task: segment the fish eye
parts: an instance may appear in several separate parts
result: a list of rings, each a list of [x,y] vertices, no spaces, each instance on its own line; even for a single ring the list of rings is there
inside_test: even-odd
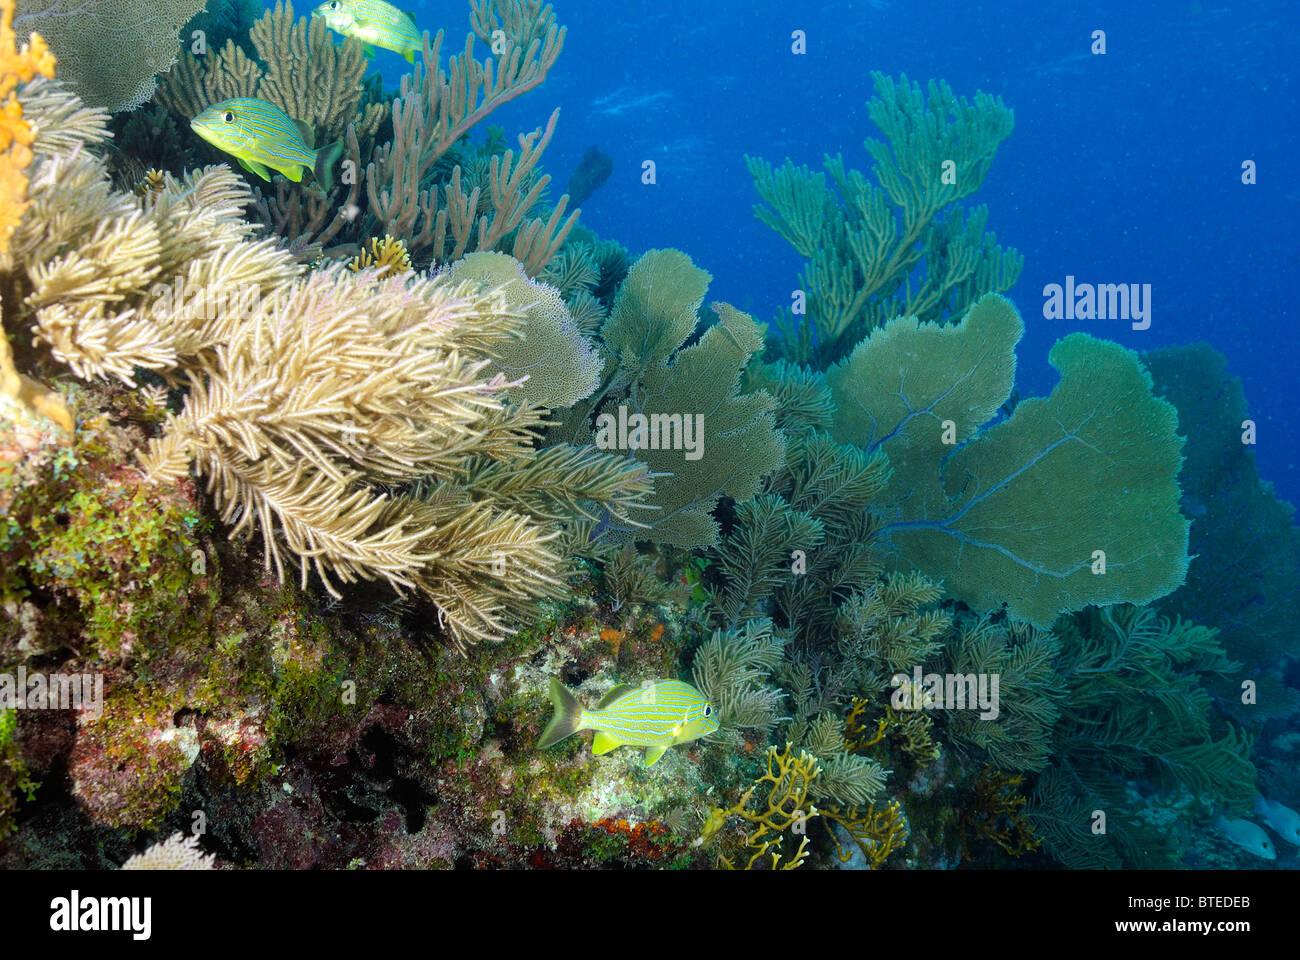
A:
[[[332,0],[329,6],[331,10],[335,10],[339,9],[340,3],[339,5],[339,0]]]
[[[226,123],[230,123],[234,121],[234,116],[233,112],[228,111],[224,114],[223,118]]]
[[[711,706],[712,705],[706,704],[704,710],[704,717],[710,717],[712,713]]]

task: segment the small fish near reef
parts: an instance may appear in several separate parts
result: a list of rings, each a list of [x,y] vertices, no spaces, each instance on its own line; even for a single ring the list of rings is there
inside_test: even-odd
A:
[[[592,746],[592,755],[603,755],[623,745],[645,747],[644,765],[648,767],[657,762],[670,746],[691,741],[710,734],[719,729],[716,713],[706,698],[693,686],[679,681],[659,680],[639,687],[623,684],[614,687],[604,695],[593,710],[586,710],[558,679],[551,680],[550,694],[555,713],[539,739],[538,748],[544,749],[577,732],[589,729],[596,731]]]
[[[341,154],[341,144],[336,142],[318,150],[312,148],[312,133],[308,125],[293,120],[275,105],[263,100],[251,98],[236,98],[212,104],[191,120],[191,128],[203,139],[236,158],[245,169],[267,181],[271,179],[270,170],[276,170],[295,183],[301,181],[304,169],[310,169],[323,188],[328,190],[332,184],[331,169]]]
[[[1260,796],[1254,808],[1255,814],[1261,817],[1270,828],[1290,844],[1300,847],[1300,815],[1294,810],[1284,805]]]
[[[1277,856],[1274,846],[1263,829],[1252,822],[1242,819],[1228,820],[1219,815],[1214,824],[1228,839],[1243,849],[1265,860],[1275,860]]]
[[[413,16],[382,0],[327,0],[314,9],[312,15],[321,17],[329,28],[339,34],[360,41],[367,56],[373,56],[377,47],[387,49],[402,55],[409,63],[414,63],[415,53],[422,49],[423,41]]]

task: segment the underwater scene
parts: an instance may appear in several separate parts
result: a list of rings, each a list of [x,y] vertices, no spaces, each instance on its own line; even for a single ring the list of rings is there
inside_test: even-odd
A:
[[[1300,12],[1287,0],[1027,3],[511,0],[0,0],[0,867],[9,870],[1293,870],[1300,866],[1300,492],[1295,281],[1300,274],[1297,93]]]

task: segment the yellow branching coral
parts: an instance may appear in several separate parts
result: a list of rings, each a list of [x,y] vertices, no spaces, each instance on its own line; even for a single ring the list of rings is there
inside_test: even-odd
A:
[[[18,84],[30,81],[37,75],[52,79],[56,61],[41,36],[33,34],[20,50],[12,26],[15,0],[0,0],[0,97],[4,99],[0,111],[0,254],[7,253],[11,236],[30,204],[27,198],[28,181],[25,172],[32,159],[33,132],[14,93]],[[6,331],[0,327],[0,392],[16,399],[68,431],[74,428],[73,418],[60,396],[16,370]]]
[[[826,806],[819,811],[840,860],[846,862],[851,859],[852,853],[842,845],[833,826],[838,825],[858,847],[866,858],[869,868],[878,869],[891,853],[899,849],[908,837],[909,827],[898,801],[891,801],[879,812],[873,803],[860,813],[857,806],[845,808]]]
[[[886,704],[884,716],[872,723],[864,718],[869,705],[868,701],[855,697],[851,708],[844,722],[843,742],[845,750],[852,753],[860,753],[883,742],[887,738],[903,753],[911,757],[919,767],[924,767],[937,759],[940,753],[940,746],[933,738],[933,720],[929,715],[920,712],[923,694],[920,688],[913,686],[912,693],[916,698],[917,710],[898,711]]]
[[[157,195],[165,188],[165,176],[162,171],[155,169],[149,169],[142,180],[135,184],[133,191],[136,195],[141,197]]]
[[[938,759],[940,752],[940,745],[932,738],[933,722],[931,717],[918,709],[914,711],[895,711],[892,706],[886,706],[884,722],[887,728],[889,737],[898,744],[901,751],[914,759],[919,767],[923,767]],[[920,691],[913,691],[920,697]]]
[[[701,835],[701,843],[707,843],[720,832],[729,817],[738,816],[756,828],[745,837],[746,850],[750,855],[744,869],[751,869],[766,856],[771,856],[771,868],[788,870],[798,867],[807,857],[806,822],[820,813],[809,799],[809,788],[820,772],[816,759],[804,752],[792,757],[793,744],[787,743],[784,751],[779,754],[774,746],[768,749],[766,770],[733,806],[726,809],[714,808],[707,819]],[[784,835],[793,828],[802,835],[795,853],[782,864],[781,846]],[[725,869],[735,869],[734,861],[719,853],[719,862]],[[755,802],[755,793],[766,785],[767,794]]]
[[[869,706],[868,701],[854,696],[851,708],[845,719],[844,738],[845,749],[851,752],[858,752],[880,743],[884,738],[889,722],[883,718],[877,721],[873,732],[869,722],[865,721],[865,714]]]
[[[26,193],[28,182],[24,173],[32,158],[33,133],[14,94],[17,85],[31,80],[38,75],[48,78],[54,77],[55,58],[40,35],[33,33],[22,48],[18,49],[12,24],[16,0],[0,0],[0,97],[3,101],[0,111],[0,252],[7,251],[9,238],[27,206]]]
[[[1040,847],[1042,842],[1025,816],[1026,797],[1020,792],[1023,782],[1023,775],[1011,775],[986,766],[973,785],[973,796],[969,804],[962,808],[959,815],[963,861],[971,858],[966,842],[969,835],[992,841],[1011,857],[1019,857]]]
[[[369,244],[347,264],[351,270],[356,271],[374,267],[379,268],[379,277],[389,277],[412,271],[412,267],[410,257],[403,242],[388,235],[381,238],[371,238]]]

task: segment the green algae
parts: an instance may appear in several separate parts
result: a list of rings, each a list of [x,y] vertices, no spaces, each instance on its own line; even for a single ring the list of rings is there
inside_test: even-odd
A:
[[[34,800],[36,791],[40,787],[39,783],[31,779],[29,771],[21,756],[16,738],[17,724],[17,710],[0,709],[0,840],[12,833],[16,827],[14,818],[20,802]]]

